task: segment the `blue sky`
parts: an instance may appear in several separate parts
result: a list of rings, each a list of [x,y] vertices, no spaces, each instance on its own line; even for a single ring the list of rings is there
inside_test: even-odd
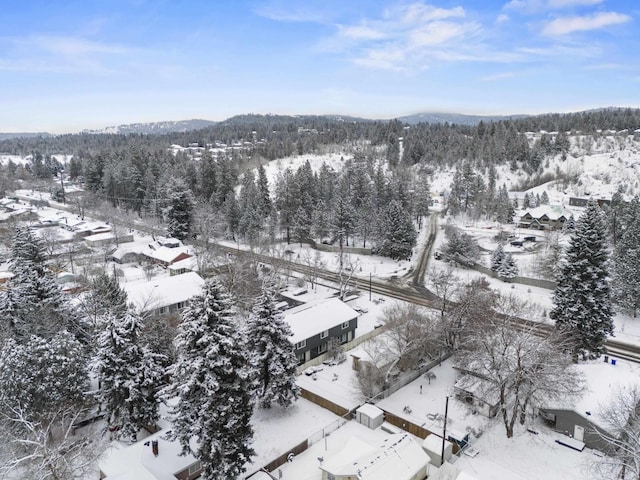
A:
[[[633,0],[446,0],[400,2],[376,0],[286,0],[146,1],[142,0],[40,1],[6,1],[0,15],[0,131],[68,132],[128,123],[196,118],[221,120],[240,113],[317,114],[343,114],[385,119],[426,110],[478,114],[565,112],[608,106],[640,106],[640,2]]]

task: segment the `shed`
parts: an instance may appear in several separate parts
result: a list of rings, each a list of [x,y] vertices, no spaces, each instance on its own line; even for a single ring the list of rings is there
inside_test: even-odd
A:
[[[380,426],[384,421],[384,412],[377,407],[371,404],[365,404],[356,409],[356,421],[361,424],[371,429],[374,429]]]
[[[429,457],[432,465],[439,467],[442,465],[442,453],[443,439],[435,434],[429,434],[424,440],[422,444],[422,448]],[[452,457],[453,451],[453,446],[452,442],[445,440],[444,443],[444,460],[447,461]]]

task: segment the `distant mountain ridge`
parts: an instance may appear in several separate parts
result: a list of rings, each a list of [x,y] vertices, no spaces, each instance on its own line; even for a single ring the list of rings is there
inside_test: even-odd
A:
[[[521,114],[509,115],[470,115],[453,113],[431,112],[425,112],[396,118],[402,122],[410,125],[414,125],[420,123],[445,123],[474,126],[480,123],[480,121],[487,122],[493,122],[503,120],[510,120],[529,117],[530,115]]]
[[[100,129],[86,129],[79,133],[86,134],[135,134],[158,135],[170,133],[181,133],[209,128],[215,125],[221,126],[228,125],[246,125],[252,123],[270,124],[274,125],[298,120],[325,119],[332,121],[355,122],[386,122],[394,119],[409,125],[415,125],[419,123],[428,123],[435,124],[447,122],[451,124],[474,126],[482,121],[486,123],[512,119],[535,118],[540,115],[515,114],[511,115],[471,115],[455,113],[435,112],[425,112],[415,114],[386,119],[370,119],[345,115],[334,114],[320,115],[289,115],[267,114],[242,114],[230,117],[222,121],[215,121],[200,119],[127,124],[107,127]],[[0,141],[16,138],[51,137],[56,135],[46,132],[27,132],[5,133],[0,132]],[[575,113],[584,113],[614,110],[624,111],[625,107],[604,107]]]
[[[49,133],[45,132],[15,132],[1,133],[0,131],[0,141],[15,138],[24,138],[43,137],[45,138],[53,136]]]
[[[82,133],[95,134],[159,134],[179,132],[179,133],[206,128],[214,125],[219,122],[201,119],[189,119],[191,120],[173,121],[165,121],[145,123],[138,123],[107,127],[103,129],[91,130],[83,130]]]

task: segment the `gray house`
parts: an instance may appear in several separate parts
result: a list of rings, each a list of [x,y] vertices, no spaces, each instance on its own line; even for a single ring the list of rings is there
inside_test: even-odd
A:
[[[551,428],[558,432],[569,436],[591,448],[606,451],[607,446],[598,431],[611,435],[617,433],[608,431],[608,427],[602,416],[602,411],[615,397],[619,392],[634,386],[630,383],[629,370],[623,365],[619,365],[620,361],[614,363],[592,363],[576,365],[577,369],[583,373],[586,379],[586,387],[582,396],[574,399],[566,399],[555,402],[539,409],[539,414]]]
[[[285,314],[284,319],[289,325],[293,333],[290,341],[294,344],[297,357],[300,364],[304,363],[328,351],[330,341],[335,338],[341,345],[350,341],[354,338],[359,313],[337,298],[333,298],[316,304],[307,304],[288,310]]]

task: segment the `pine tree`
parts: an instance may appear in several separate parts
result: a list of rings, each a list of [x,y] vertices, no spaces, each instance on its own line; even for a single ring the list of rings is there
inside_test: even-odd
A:
[[[503,278],[512,278],[518,275],[518,269],[516,264],[511,253],[505,253],[505,254],[497,270],[498,275]]]
[[[636,196],[630,203],[629,208],[631,220],[615,246],[613,272],[613,297],[615,304],[621,308],[624,312],[636,317],[640,308],[640,199]]]
[[[597,358],[604,350],[604,340],[613,333],[611,298],[608,281],[606,229],[602,213],[593,199],[577,222],[557,283],[553,300],[554,306],[549,315],[556,323],[556,327],[573,341],[573,353],[583,358]]]
[[[117,428],[118,437],[136,440],[137,433],[142,427],[154,426],[158,418],[158,402],[156,396],[163,374],[161,356],[153,353],[145,346],[141,345],[142,319],[130,310],[121,315],[107,313],[102,322],[103,329],[97,340],[97,349],[93,364],[93,371],[100,385],[95,395],[107,414],[109,426]]]
[[[377,249],[379,254],[395,259],[408,259],[410,258],[417,239],[417,233],[411,217],[401,207],[398,201],[394,200],[389,205],[382,213],[379,221],[380,231],[379,235],[381,239]]]
[[[491,264],[490,266],[491,270],[497,272],[503,263],[505,256],[504,248],[502,243],[500,243],[493,252],[491,258]]]
[[[5,330],[11,335],[17,338],[28,338],[32,333],[49,339],[62,330],[70,331],[79,338],[86,337],[79,324],[77,318],[63,294],[52,273],[47,267],[43,241],[32,233],[28,227],[18,227],[14,235],[9,268],[13,275],[6,290],[0,292],[0,305],[4,306],[0,315]]]
[[[0,349],[0,410],[11,418],[11,413],[7,409],[21,410],[28,421],[43,421],[53,412],[61,408],[74,407],[81,408],[85,400],[85,393],[88,387],[88,380],[85,357],[82,346],[70,333],[63,331],[47,339],[33,335],[21,344],[11,338],[6,340]]]
[[[294,236],[302,245],[302,242],[309,239],[311,232],[311,219],[304,209],[301,207],[299,207],[294,216],[292,221],[293,231]]]
[[[168,226],[167,230],[169,235],[180,240],[186,239],[191,233],[193,218],[193,201],[191,192],[182,181],[175,181],[170,189],[169,196],[169,205],[165,211],[165,214],[167,218]]]
[[[175,342],[179,358],[170,369],[171,383],[164,393],[167,400],[176,400],[172,409],[173,423],[172,436],[178,439],[184,453],[191,452],[203,464],[203,478],[224,480],[236,478],[245,471],[245,465],[254,453],[249,444],[254,434],[250,422],[253,409],[251,397],[251,383],[245,357],[246,353],[239,343],[230,296],[218,281],[214,279],[206,282],[203,293],[193,298],[189,306],[184,312]],[[191,442],[195,437],[198,442],[196,447]]]
[[[546,189],[542,194],[540,198],[540,202],[539,203],[543,205],[548,205],[549,203],[549,199]]]
[[[266,285],[246,324],[247,350],[253,378],[255,383],[254,392],[255,397],[261,407],[269,409],[273,401],[284,407],[288,407],[299,396],[299,389],[295,383],[297,360],[293,346],[289,339],[292,334],[289,326],[276,311],[273,289]]]

